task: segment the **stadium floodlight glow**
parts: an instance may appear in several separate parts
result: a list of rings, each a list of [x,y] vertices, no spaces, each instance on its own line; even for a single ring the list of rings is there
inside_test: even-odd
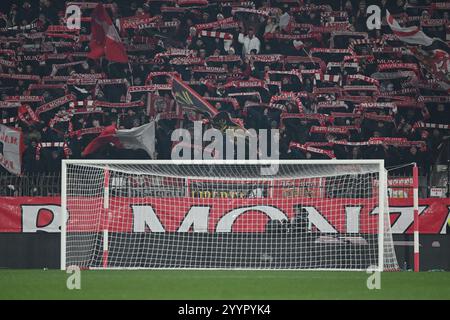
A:
[[[260,167],[271,165],[274,160],[198,160],[186,161],[154,160],[62,160],[62,179],[61,270],[73,264],[86,269],[251,269],[284,270],[365,270],[371,266],[378,266],[378,270],[397,270],[398,266],[395,254],[388,213],[387,183],[383,160],[277,160],[278,172],[272,176],[260,175]]]

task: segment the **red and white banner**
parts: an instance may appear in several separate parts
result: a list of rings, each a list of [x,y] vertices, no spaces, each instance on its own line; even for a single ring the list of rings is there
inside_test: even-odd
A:
[[[307,211],[314,228],[322,232],[340,232],[361,233],[374,232],[378,217],[378,209],[372,199],[325,199],[298,197],[265,199],[257,198],[190,198],[182,197],[165,199],[150,197],[146,198],[111,198],[110,213],[116,218],[108,226],[109,231],[134,232],[143,232],[148,229],[157,232],[167,232],[188,231],[193,224],[201,225],[205,222],[209,232],[263,232],[268,219],[293,219],[295,205],[301,204]],[[0,201],[0,232],[60,232],[60,197],[2,197]],[[419,208],[420,232],[424,234],[444,234],[447,221],[450,216],[450,199],[430,199],[420,199]],[[411,199],[390,199],[390,212],[392,232],[396,234],[411,234],[413,230],[413,207]],[[85,213],[74,209],[73,205],[69,205],[70,215],[68,230],[90,232],[101,230],[104,226],[91,224],[92,219],[87,219],[85,224],[79,223],[77,217]],[[356,225],[352,223],[348,224],[341,218],[350,215],[357,216],[359,221]],[[336,214],[337,210],[342,210],[341,214]],[[98,198],[100,205],[103,198]]]
[[[22,152],[24,148],[22,136],[22,132],[7,126],[0,124],[0,165],[10,172],[17,175],[21,174],[21,164]],[[1,207],[1,200],[0,205]],[[0,218],[1,221],[1,215]]]
[[[417,44],[426,46],[430,46],[433,42],[433,39],[429,37],[424,33],[417,26],[405,27],[401,27],[397,21],[393,17],[386,9],[386,19],[388,24],[394,33],[400,40],[409,44]]]

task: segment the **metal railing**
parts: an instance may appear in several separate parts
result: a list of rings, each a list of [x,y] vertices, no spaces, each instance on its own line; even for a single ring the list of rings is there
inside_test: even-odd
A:
[[[53,173],[36,173],[19,176],[4,173],[0,174],[0,196],[56,196],[60,195],[61,189],[61,172],[55,172]],[[419,197],[429,197],[429,190],[433,183],[427,176],[419,176]],[[437,175],[447,177],[447,170],[440,169],[432,170],[430,176],[435,178],[431,180],[436,180],[436,174]],[[395,174],[393,171],[388,174],[389,179],[411,177],[408,175]],[[438,183],[445,185],[447,181]]]
[[[19,176],[8,174],[0,174],[0,196],[51,196],[60,195],[61,189],[61,172],[55,172],[53,173],[29,173],[25,175]]]

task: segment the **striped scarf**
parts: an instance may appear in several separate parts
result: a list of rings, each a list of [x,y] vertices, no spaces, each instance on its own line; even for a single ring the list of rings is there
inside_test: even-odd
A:
[[[233,35],[230,33],[223,32],[211,31],[204,30],[200,32],[200,36],[205,37],[210,37],[222,39],[227,40],[233,40]]]

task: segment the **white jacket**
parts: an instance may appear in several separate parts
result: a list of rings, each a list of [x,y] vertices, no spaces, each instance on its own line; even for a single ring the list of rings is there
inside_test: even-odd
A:
[[[244,55],[246,55],[250,54],[251,50],[256,49],[257,55],[260,51],[260,41],[256,36],[252,36],[254,37],[250,39],[248,36],[245,36],[241,33],[240,32],[238,39],[239,43],[243,44],[243,51]]]

